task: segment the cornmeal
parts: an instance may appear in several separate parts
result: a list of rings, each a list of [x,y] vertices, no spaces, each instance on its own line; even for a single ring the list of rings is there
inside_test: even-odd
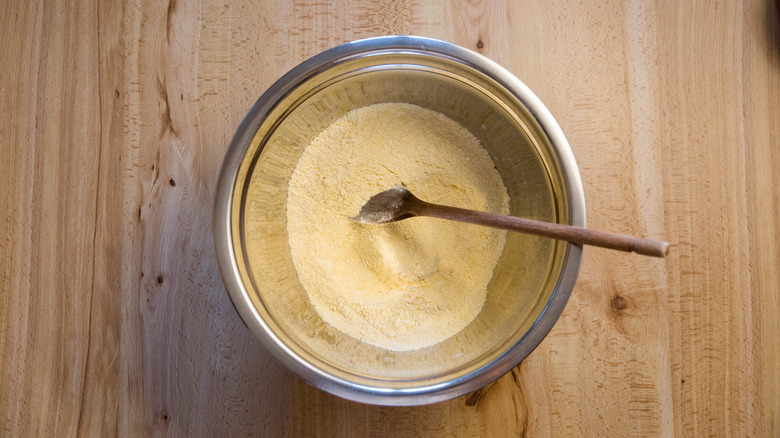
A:
[[[388,103],[368,106],[351,111],[321,132],[304,151],[290,181],[287,204],[287,226],[292,260],[312,304],[324,321],[347,335],[384,349],[402,351],[424,348],[453,336],[474,320],[485,302],[487,286],[506,242],[506,231],[430,218],[413,218],[384,225],[363,225],[349,220],[371,196],[396,185],[404,185],[419,198],[431,202],[490,212],[508,214],[508,195],[500,176],[487,152],[473,135],[454,121],[436,112],[409,104]]]

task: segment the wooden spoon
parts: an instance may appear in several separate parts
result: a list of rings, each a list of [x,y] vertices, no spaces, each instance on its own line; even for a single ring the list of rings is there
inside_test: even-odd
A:
[[[397,186],[371,197],[361,209],[358,215],[349,219],[364,224],[379,224],[397,221],[417,216],[425,216],[468,223],[564,240],[576,244],[584,244],[619,250],[657,257],[665,257],[668,252],[668,242],[656,241],[619,234],[587,229],[573,226],[504,215],[489,213],[430,203],[420,200],[404,187]]]

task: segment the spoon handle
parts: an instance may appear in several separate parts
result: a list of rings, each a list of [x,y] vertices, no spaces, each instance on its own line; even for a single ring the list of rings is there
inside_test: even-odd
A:
[[[421,201],[416,210],[418,215],[468,223],[563,240],[573,243],[590,245],[630,252],[657,257],[665,257],[668,252],[668,242],[657,241],[620,234],[594,230],[578,227],[512,216],[489,213],[429,203]]]

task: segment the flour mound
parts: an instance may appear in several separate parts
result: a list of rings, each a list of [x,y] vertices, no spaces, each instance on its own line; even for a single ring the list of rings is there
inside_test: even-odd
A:
[[[400,351],[415,350],[436,344],[456,334],[474,320],[484,304],[487,286],[506,242],[506,231],[430,218],[413,218],[383,225],[363,225],[349,220],[371,196],[401,183],[421,199],[431,202],[508,215],[508,195],[499,174],[487,152],[467,130],[442,114],[409,104],[388,103],[368,106],[351,111],[321,132],[304,151],[291,177],[287,205],[287,225],[291,255],[301,282],[318,314],[329,324],[345,334],[384,349]]]

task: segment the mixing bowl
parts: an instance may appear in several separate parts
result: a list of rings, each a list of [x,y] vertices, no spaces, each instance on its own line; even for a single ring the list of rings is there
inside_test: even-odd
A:
[[[511,232],[487,291],[486,303],[477,318],[456,335],[436,345],[413,351],[393,352],[353,339],[325,323],[311,305],[291,260],[286,225],[286,199],[289,179],[303,150],[320,131],[352,109],[383,102],[410,103],[442,113],[468,129],[488,151],[510,195],[510,214],[585,227],[585,206],[580,177],[572,152],[559,126],[540,100],[519,80],[496,63],[472,51],[442,41],[420,37],[392,36],[361,40],[335,47],[300,64],[271,86],[254,105],[240,125],[228,149],[218,185],[214,217],[216,254],[228,294],[245,324],[277,359],[308,383],[336,395],[359,402],[387,405],[420,405],[449,399],[477,390],[511,370],[538,345],[559,317],[576,282],[582,247],[554,240]]]

